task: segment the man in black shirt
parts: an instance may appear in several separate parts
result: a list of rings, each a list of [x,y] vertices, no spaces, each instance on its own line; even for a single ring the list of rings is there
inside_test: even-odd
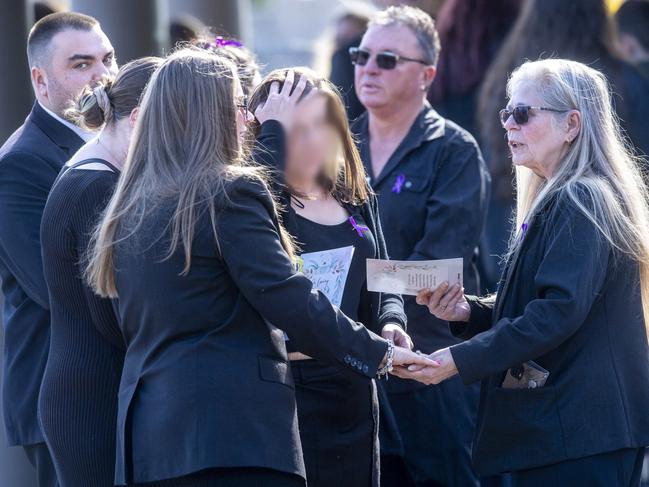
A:
[[[439,42],[432,19],[424,11],[411,7],[391,7],[373,17],[358,49],[350,50],[355,67],[355,84],[357,95],[368,111],[353,126],[359,139],[361,154],[373,188],[378,195],[381,219],[390,258],[400,260],[423,260],[462,257],[464,261],[464,285],[468,292],[477,292],[479,286],[474,257],[486,215],[490,178],[476,142],[468,132],[435,112],[425,99],[435,75]],[[458,379],[433,387],[395,378],[385,384],[404,447],[403,461],[382,447],[382,484],[386,486],[431,485],[475,486],[479,482],[470,466],[470,448],[477,404],[477,388],[464,386]],[[427,353],[457,343],[445,322],[435,319],[411,297],[405,297],[404,302],[410,333],[417,349]]]
[[[86,85],[94,83],[104,75],[115,74],[117,68],[112,45],[94,18],[75,13],[56,13],[45,17],[35,24],[29,35],[27,49],[36,102],[26,121],[0,148],[0,275],[5,302],[3,315],[5,339],[3,375],[3,411],[8,445],[22,445],[38,474],[39,486],[57,486],[56,474],[38,423],[37,412],[38,395],[49,349],[49,316],[48,291],[43,275],[39,233],[42,214],[50,188],[64,163],[77,151],[89,136],[64,118],[64,111]]]

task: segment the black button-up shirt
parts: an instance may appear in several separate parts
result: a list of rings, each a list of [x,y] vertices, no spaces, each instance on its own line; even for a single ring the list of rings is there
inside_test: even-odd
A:
[[[400,260],[424,260],[462,257],[464,261],[464,284],[468,293],[478,292],[478,276],[473,262],[476,249],[485,220],[490,186],[490,177],[476,142],[468,132],[452,122],[443,118],[428,103],[415,121],[407,135],[392,155],[380,174],[374,175],[372,170],[368,126],[368,115],[364,114],[355,123],[353,129],[359,140],[359,149],[373,188],[378,195],[380,215],[390,258]],[[428,353],[458,342],[449,331],[447,324],[433,317],[425,307],[417,305],[413,297],[405,297],[405,309],[408,317],[409,331],[417,348]]]

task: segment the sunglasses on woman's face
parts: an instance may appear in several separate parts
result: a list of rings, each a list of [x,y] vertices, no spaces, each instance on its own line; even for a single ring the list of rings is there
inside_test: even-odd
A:
[[[529,120],[530,110],[548,111],[562,113],[566,112],[566,110],[561,110],[545,107],[538,107],[526,105],[519,105],[510,110],[511,109],[503,109],[499,111],[500,120],[503,126],[504,127],[509,118],[513,116],[515,123],[519,125],[525,125]]]
[[[422,60],[401,56],[388,51],[387,51],[377,53],[375,57],[377,65],[381,69],[390,70],[394,69],[399,61],[406,61],[419,63],[424,65],[428,65],[428,63]],[[350,47],[349,53],[352,64],[361,66],[365,66],[368,62],[372,55],[370,51],[357,47]]]

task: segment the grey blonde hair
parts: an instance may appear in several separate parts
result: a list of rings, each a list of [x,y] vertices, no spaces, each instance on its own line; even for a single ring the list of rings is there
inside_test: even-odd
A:
[[[436,66],[441,48],[439,37],[433,18],[423,10],[416,7],[404,5],[392,6],[376,13],[371,18],[367,28],[375,26],[382,26],[386,27],[394,25],[404,26],[410,29],[415,36],[421,49],[424,61],[429,65]]]
[[[236,69],[232,62],[222,57],[197,48],[187,48],[171,54],[154,74],[144,94],[124,170],[103,218],[94,234],[91,254],[85,278],[98,294],[105,297],[117,297],[114,274],[114,249],[117,244],[134,236],[153,209],[164,202],[171,202],[176,208],[167,228],[159,230],[168,233],[170,244],[166,259],[179,250],[184,252],[185,264],[181,274],[189,273],[191,263],[191,248],[198,219],[204,214],[208,215],[216,239],[216,220],[219,202],[227,200],[225,181],[239,175],[262,178],[258,169],[245,167],[236,129],[237,107],[234,100],[237,86]],[[285,247],[290,255],[290,243],[284,241]]]
[[[645,321],[649,318],[649,226],[648,193],[639,168],[641,162],[633,153],[625,139],[612,107],[611,91],[604,75],[598,71],[578,62],[560,59],[549,59],[525,63],[513,72],[507,84],[508,98],[519,83],[530,82],[545,106],[565,111],[578,110],[581,116],[581,126],[578,136],[568,147],[552,176],[546,180],[526,168],[516,167],[517,192],[516,223],[509,246],[510,254],[519,245],[522,225],[530,220],[551,197],[560,193],[568,198],[593,224],[613,249],[634,259],[640,265],[640,283]],[[556,113],[553,117],[567,117],[565,113]],[[580,195],[586,195],[586,204]]]

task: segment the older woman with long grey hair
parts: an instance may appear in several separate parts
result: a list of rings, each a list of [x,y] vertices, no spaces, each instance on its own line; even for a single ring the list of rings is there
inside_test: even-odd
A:
[[[432,354],[442,365],[436,369],[402,369],[398,374],[432,384],[457,374],[467,383],[483,380],[473,457],[476,469],[483,474],[511,471],[515,487],[557,485],[620,486],[639,485],[644,447],[649,444],[649,350],[646,324],[649,308],[649,220],[646,191],[636,161],[627,148],[617,120],[612,111],[610,90],[603,74],[578,62],[557,59],[525,63],[512,74],[508,84],[509,104],[500,112],[517,174],[516,226],[510,243],[504,275],[497,294],[487,298],[465,296],[460,286],[444,284],[432,291],[423,289],[417,299],[439,318],[449,321],[452,331],[466,341]]]

